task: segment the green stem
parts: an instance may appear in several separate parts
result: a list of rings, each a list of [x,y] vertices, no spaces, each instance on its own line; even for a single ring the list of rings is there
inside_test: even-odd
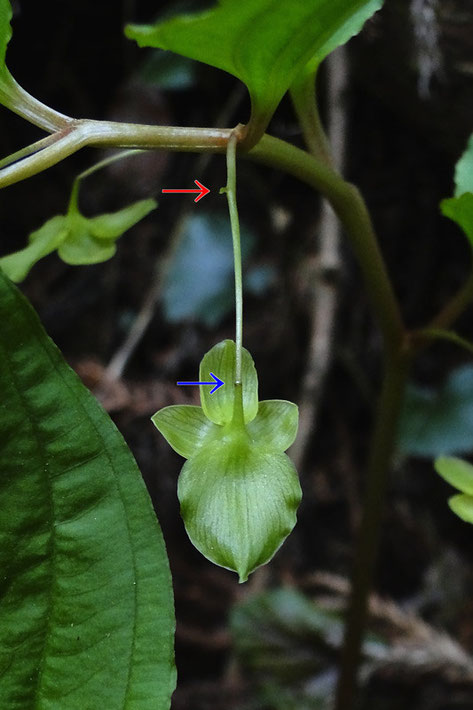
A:
[[[5,106],[26,120],[48,132],[52,132],[61,130],[65,128],[73,122],[72,118],[59,112],[44,104],[30,94],[18,84],[8,70],[5,67],[0,82],[0,102]]]
[[[403,334],[403,325],[396,298],[376,238],[366,206],[358,190],[351,184],[346,182],[329,167],[318,161],[304,151],[276,138],[265,135],[248,154],[241,153],[249,158],[292,175],[321,192],[331,204],[345,228],[363,274],[366,288],[386,344],[390,347],[396,347]],[[57,140],[46,148],[0,171],[0,188],[31,176],[55,164],[85,146],[154,149],[158,148],[175,151],[225,153],[233,129],[189,128],[162,126],[151,126],[100,121],[79,120],[56,134]]]
[[[0,170],[35,153],[42,150],[56,142],[56,134],[51,134],[7,156],[0,161]]]
[[[290,94],[297,117],[303,133],[304,139],[310,153],[316,158],[331,168],[333,165],[331,150],[321,120],[314,90],[317,72],[309,72],[311,73],[302,72],[290,88]]]
[[[362,640],[367,618],[368,602],[379,545],[382,515],[389,477],[389,468],[396,437],[397,426],[403,399],[403,394],[410,364],[410,358],[408,352],[401,349],[394,355],[387,355],[382,387],[377,408],[375,426],[373,433],[366,475],[366,484],[363,508],[363,515],[359,531],[354,558],[354,568],[352,578],[352,595],[347,616],[346,632],[341,662],[341,669],[336,698],[335,710],[351,710],[357,687],[357,671],[361,657]]]
[[[236,319],[235,380],[235,385],[241,385],[242,379],[242,344],[243,310],[242,266],[240,230],[237,204],[236,199],[236,148],[238,140],[237,133],[232,133],[228,141],[226,157],[227,157],[227,184],[224,190],[226,194],[228,203],[232,234],[234,262]]]
[[[473,354],[473,343],[460,336],[454,331],[435,328],[424,328],[411,332],[409,335],[410,342],[412,343],[412,349],[417,353],[426,347],[433,340],[443,340],[454,344],[466,350],[471,354]]]
[[[298,178],[320,192],[330,203],[343,224],[363,275],[366,289],[387,349],[396,350],[404,335],[404,328],[398,304],[372,224],[370,216],[361,194],[355,186],[347,182],[329,167],[317,161],[307,153],[281,140],[269,136],[265,136],[249,154],[250,158],[281,170]]]
[[[435,329],[440,329],[449,328],[453,323],[473,301],[473,270],[465,282],[441,310],[430,322],[427,327]]]
[[[128,150],[123,150],[96,163],[81,173],[76,178],[76,180],[81,180],[114,163],[127,158],[145,153],[144,149],[130,149]]]
[[[54,142],[46,148],[0,171],[0,189],[33,176],[51,167],[84,147],[156,149],[161,148],[171,151],[224,153],[232,129],[194,128],[187,128],[164,126],[152,126],[101,121],[84,120],[74,121],[66,127],[54,134]]]
[[[79,212],[78,201],[80,182],[84,179],[98,171],[120,160],[140,154],[144,153],[144,150],[134,149],[129,149],[131,150],[121,151],[96,163],[75,177],[73,184],[69,204],[69,211]]]

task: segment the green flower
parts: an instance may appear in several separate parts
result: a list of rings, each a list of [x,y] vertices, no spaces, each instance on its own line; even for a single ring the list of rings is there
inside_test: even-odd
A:
[[[257,375],[251,355],[244,348],[242,352],[242,384],[235,384],[235,342],[226,340],[213,347],[203,358],[200,368],[200,380],[208,381],[211,371],[226,383],[212,394],[209,387],[200,386],[201,406],[180,405],[165,407],[152,417],[152,421],[174,450],[186,459],[179,478],[178,491],[182,516],[190,539],[203,555],[218,565],[238,572],[240,582],[246,581],[250,573],[271,559],[295,525],[297,508],[301,499],[301,490],[296,470],[284,452],[293,442],[297,433],[298,411],[296,404],[282,400],[258,401]]]

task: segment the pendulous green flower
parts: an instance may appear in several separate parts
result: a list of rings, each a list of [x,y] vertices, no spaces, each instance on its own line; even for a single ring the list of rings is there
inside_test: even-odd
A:
[[[296,524],[296,511],[301,499],[301,490],[296,470],[285,452],[295,439],[298,423],[298,407],[286,400],[270,400],[258,402],[258,381],[253,361],[248,351],[242,348],[242,383],[235,384],[235,342],[226,339],[212,348],[204,357],[200,366],[200,380],[208,380],[211,371],[226,383],[211,395],[209,387],[200,386],[201,406],[176,405],[163,408],[152,417],[153,422],[175,451],[186,459],[179,478],[178,491],[182,515],[190,540],[202,554],[215,563],[238,573],[240,582],[246,581],[250,573],[270,560]]]

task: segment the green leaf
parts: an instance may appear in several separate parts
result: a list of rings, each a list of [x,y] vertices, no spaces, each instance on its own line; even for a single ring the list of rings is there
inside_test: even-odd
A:
[[[216,564],[237,572],[242,583],[254,569],[268,562],[279,548],[296,523],[296,511],[301,499],[301,491],[296,470],[287,456],[281,453],[272,453],[262,446],[251,444],[238,431],[229,433],[218,442],[205,446],[193,457],[186,462],[179,477],[178,494],[181,505],[181,512],[190,539],[201,553]]]
[[[443,215],[455,222],[463,231],[467,237],[472,247],[473,247],[473,193],[465,193],[458,197],[450,198],[442,200],[440,204],[440,208]]]
[[[473,133],[469,140],[465,151],[457,163],[455,169],[455,186],[454,197],[442,200],[440,206],[442,214],[452,220],[463,230],[473,248]]]
[[[153,423],[175,451],[183,457],[188,458],[194,454],[215,434],[217,426],[206,417],[201,407],[189,405],[172,405],[159,410],[152,418]]]
[[[463,494],[459,494],[450,498],[448,501],[449,506],[454,513],[464,521],[469,523],[473,523],[473,496]]]
[[[435,462],[435,469],[446,481],[459,490],[466,494],[473,495],[473,466],[469,463],[461,459],[453,457],[439,457]]]
[[[1,258],[0,259],[0,267],[7,275],[11,279],[16,282],[20,282],[26,277],[30,270],[40,259],[56,250],[67,237],[68,232],[65,217],[61,216],[56,216],[47,221],[41,228],[30,234],[29,239],[29,245],[21,250]]]
[[[12,36],[12,32],[10,23],[12,16],[12,11],[10,3],[8,0],[0,0],[0,74],[4,73],[6,69],[5,64],[5,59],[7,46]]]
[[[12,280],[18,282],[23,280],[35,263],[48,254],[56,250],[62,260],[69,264],[76,265],[92,264],[102,262],[112,257],[116,250],[116,239],[157,207],[154,199],[148,199],[137,202],[114,213],[105,214],[92,218],[85,218],[73,203],[65,215],[56,216],[47,221],[44,225],[29,236],[29,245],[23,249],[0,259],[0,266]]]
[[[473,449],[473,366],[467,365],[452,371],[442,385],[437,388],[419,387],[411,384],[407,389],[398,434],[398,447],[402,453],[411,455],[431,458],[436,456],[467,453]]]
[[[210,420],[217,424],[223,425],[231,422],[233,417],[236,391],[235,384],[235,343],[230,340],[225,340],[214,346],[203,358],[200,365],[199,376],[201,381],[209,381],[211,371],[226,384],[211,394],[209,386],[200,386],[200,394],[202,407],[205,414]],[[242,348],[242,375],[243,409],[245,422],[249,422],[255,418],[258,410],[258,384],[257,375],[252,358],[249,352]]]
[[[250,93],[252,105],[252,126],[261,135],[280,101],[298,74],[309,62],[318,64],[330,51],[360,30],[363,22],[382,6],[382,0],[315,0],[292,0],[290,6],[279,0],[221,0],[212,9],[193,15],[183,15],[151,25],[129,25],[125,31],[126,36],[137,41],[138,45],[166,49],[221,69],[230,73],[246,84]]]
[[[267,400],[259,402],[258,412],[254,420],[247,425],[247,429],[250,436],[253,440],[265,445],[272,447],[274,450],[284,452],[292,445],[296,437],[298,425],[298,407],[294,403],[283,400]]]
[[[68,366],[43,329],[29,303],[0,272],[0,635],[0,694],[2,710],[47,708],[51,710],[79,710],[101,707],[111,710],[167,710],[175,681],[172,646],[174,625],[171,581],[163,540],[152,506],[134,459],[112,421]]]

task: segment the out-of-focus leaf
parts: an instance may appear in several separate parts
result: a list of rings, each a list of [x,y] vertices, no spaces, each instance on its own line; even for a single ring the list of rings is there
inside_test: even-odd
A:
[[[280,101],[298,74],[308,63],[317,64],[338,45],[346,41],[360,30],[365,20],[381,7],[382,0],[293,0],[288,4],[279,0],[221,0],[213,8],[197,14],[179,16],[150,25],[129,25],[125,31],[128,38],[136,40],[140,46],[147,46],[169,50],[227,71],[245,83],[250,93],[252,105],[252,126],[261,135]]]
[[[447,482],[462,492],[473,496],[473,466],[469,463],[461,459],[453,457],[439,457],[435,462],[435,469]]]
[[[398,436],[398,449],[405,454],[431,458],[435,456],[467,453],[473,449],[473,366],[467,365],[452,371],[442,386],[437,389],[410,385],[407,390]]]
[[[253,596],[236,605],[232,610],[230,622],[236,653],[244,669],[256,684],[258,695],[265,703],[271,701],[270,708],[302,710],[328,709],[333,707],[333,697],[337,680],[336,659],[343,642],[343,616],[341,612],[329,611],[294,588],[279,588]],[[384,645],[379,637],[367,633],[363,646],[364,657],[368,657],[372,653],[379,656]]]
[[[466,193],[473,193],[473,133],[468,140],[467,147],[455,167],[455,189],[454,196],[459,197]]]
[[[0,273],[0,707],[4,710],[65,710],[108,709],[167,710],[174,685],[172,587],[163,539],[146,488],[130,451],[111,420],[65,362],[23,295]]]
[[[255,265],[247,270],[243,277],[243,286],[245,292],[255,296],[260,296],[266,293],[274,283],[276,280],[276,270],[272,265],[266,264],[264,265]]]
[[[463,230],[473,248],[473,193],[464,193],[461,196],[442,200],[440,204],[442,214],[453,221]]]
[[[195,66],[191,59],[180,55],[172,54],[159,50],[156,50],[142,67],[140,71],[141,78],[147,83],[155,85],[162,90],[182,90],[187,89],[193,86],[195,82]]]
[[[469,523],[473,523],[473,496],[464,494],[458,494],[451,497],[448,501],[449,506],[454,513],[464,521]]]
[[[28,247],[0,259],[0,266],[13,281],[18,282],[23,280],[35,263],[48,254],[56,250],[61,259],[71,265],[81,265],[99,263],[111,258],[116,253],[116,240],[153,210],[157,207],[154,199],[146,199],[128,206],[114,213],[103,214],[93,218],[85,218],[75,206],[70,207],[66,215],[58,215],[47,221],[41,228],[30,234]]]
[[[463,230],[473,248],[473,133],[470,138],[465,151],[457,163],[455,170],[455,186],[454,197],[441,200],[440,207],[442,214],[452,220]]]
[[[166,319],[172,323],[193,318],[210,327],[216,327],[234,306],[233,252],[231,230],[227,216],[200,212],[187,220],[179,245],[169,267],[163,290],[163,306]],[[244,262],[249,256],[256,240],[250,231],[243,227],[241,231],[242,257]]]
[[[473,523],[473,466],[464,460],[452,457],[439,457],[435,462],[435,469],[447,482],[462,492],[449,498],[448,503],[452,511],[459,517],[466,522]]]

